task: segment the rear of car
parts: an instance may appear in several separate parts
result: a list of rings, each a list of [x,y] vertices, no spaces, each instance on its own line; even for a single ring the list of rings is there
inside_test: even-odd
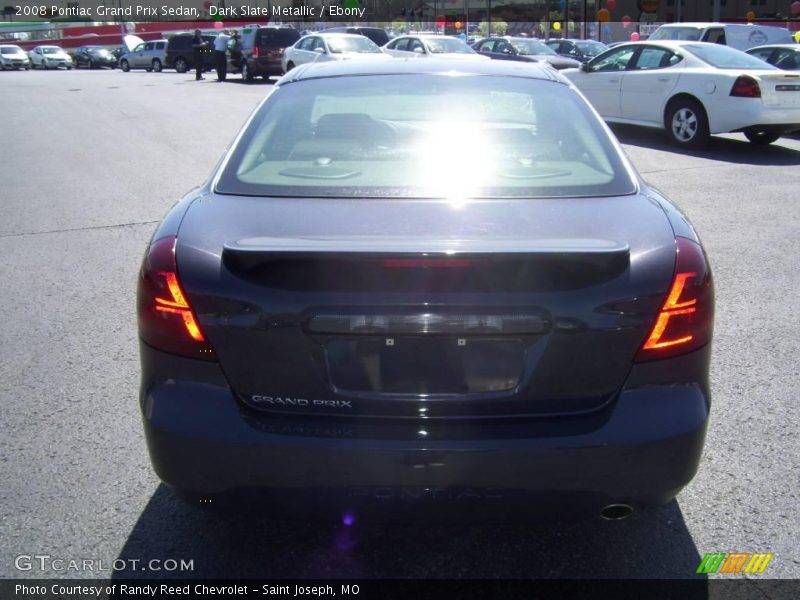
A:
[[[141,405],[149,451],[162,480],[199,501],[254,488],[265,496],[260,511],[295,511],[354,519],[369,516],[525,520],[559,512],[623,515],[632,507],[667,502],[691,479],[698,465],[709,408],[708,370],[713,311],[710,269],[694,232],[670,203],[642,184],[607,129],[573,89],[549,69],[527,65],[487,66],[463,72],[455,61],[410,61],[392,70],[392,60],[370,68],[358,63],[301,67],[285,76],[249,121],[212,179],[177,205],[158,228],[147,251],[139,280],[138,306],[142,365]]]
[[[282,61],[285,49],[296,43],[301,37],[299,32],[291,27],[262,27],[253,29],[251,34],[244,33],[242,37],[242,52],[241,65],[238,70],[246,81],[251,81],[255,77],[261,77],[268,78],[272,76],[283,74]]]

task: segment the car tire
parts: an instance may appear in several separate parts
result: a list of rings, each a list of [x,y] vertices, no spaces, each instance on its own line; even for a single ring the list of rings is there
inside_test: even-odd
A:
[[[689,98],[678,98],[668,104],[665,117],[665,125],[670,141],[679,146],[689,148],[698,148],[708,143],[710,136],[708,121],[704,108],[699,102]]]
[[[152,71],[158,73],[162,72],[162,64],[160,60],[155,58],[152,62]]]
[[[291,61],[287,63],[287,65],[286,72],[288,73],[290,71],[295,68],[295,64]]]
[[[242,65],[242,80],[247,83],[251,83],[254,77],[252,71],[248,65],[248,64],[245,60]]]
[[[176,72],[181,73],[186,73],[188,70],[188,63],[185,58],[180,57],[175,60],[175,68]]]
[[[129,62],[126,60],[122,60],[120,63],[120,67],[123,72],[129,72],[130,68]]]
[[[67,69],[68,70],[72,70],[73,67],[72,66],[68,66]]]
[[[776,141],[781,137],[780,133],[762,130],[756,131],[748,131],[744,132],[745,137],[752,143],[758,145],[768,145]]]
[[[88,69],[94,69],[94,63],[90,60],[88,63]]]

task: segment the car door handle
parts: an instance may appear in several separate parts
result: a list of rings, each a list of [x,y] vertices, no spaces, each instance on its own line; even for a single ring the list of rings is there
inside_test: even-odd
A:
[[[659,78],[658,76],[658,81],[663,82],[668,82],[670,79],[670,77],[666,76],[660,76]]]
[[[619,82],[619,78],[609,78],[608,81],[610,83],[615,83]]]

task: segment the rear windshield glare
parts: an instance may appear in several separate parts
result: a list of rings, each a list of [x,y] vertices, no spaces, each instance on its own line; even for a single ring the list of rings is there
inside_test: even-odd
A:
[[[602,125],[578,95],[562,83],[515,77],[426,75],[383,75],[313,79],[287,84],[278,89],[257,112],[226,165],[216,187],[218,193],[261,196],[317,197],[428,197],[445,198],[589,196],[629,194],[636,186]]]
[[[777,69],[762,60],[730,47],[716,44],[691,44],[683,47],[704,62],[714,67],[721,69]]]
[[[703,29],[695,27],[661,27],[652,34],[648,39],[653,41],[662,40],[674,40],[699,41],[700,37],[703,32]]]

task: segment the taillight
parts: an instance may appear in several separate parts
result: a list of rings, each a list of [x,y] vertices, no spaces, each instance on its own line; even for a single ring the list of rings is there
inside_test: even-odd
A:
[[[752,77],[745,75],[741,75],[735,81],[730,93],[730,96],[738,97],[757,98],[761,98],[761,91],[758,82]]]
[[[143,263],[139,278],[137,299],[139,332],[142,339],[151,346],[167,352],[199,359],[216,360],[215,354],[207,342],[179,280],[175,257],[176,237],[170,236],[156,241],[150,246]]]
[[[671,357],[698,349],[710,341],[713,329],[714,301],[711,273],[701,247],[696,243],[686,238],[676,237],[677,255],[675,273],[669,290],[647,338],[636,356],[637,362]]]
[[[258,58],[260,54],[258,46],[254,46],[253,49],[253,58]]]

